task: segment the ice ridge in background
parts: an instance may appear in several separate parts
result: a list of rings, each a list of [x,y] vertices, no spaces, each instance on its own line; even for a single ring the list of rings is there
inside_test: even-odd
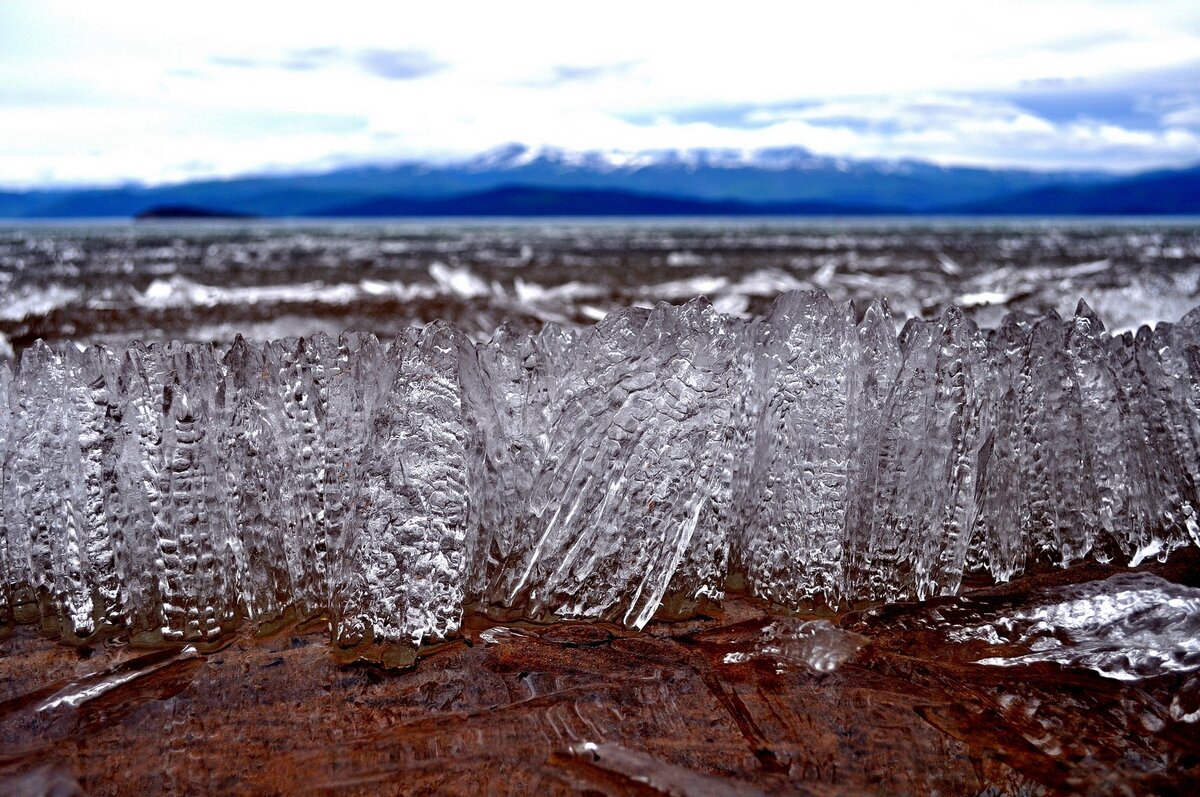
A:
[[[954,594],[970,573],[1006,580],[1019,573],[1089,559],[1135,563],[1199,541],[1197,483],[1200,472],[1200,309],[1176,323],[1111,337],[1085,303],[1071,319],[1011,313],[996,330],[984,331],[953,307],[934,320],[909,320],[899,334],[884,302],[858,311],[815,290],[783,294],[761,318],[741,319],[719,313],[706,300],[619,311],[581,331],[549,325],[532,335],[503,327],[481,345],[448,324],[407,330],[388,343],[356,332],[255,344],[239,337],[226,350],[199,344],[134,344],[124,350],[29,347],[14,371],[0,365],[0,621],[32,622],[72,640],[119,628],[146,642],[211,641],[244,620],[263,630],[296,618],[328,618],[336,645],[358,652],[409,648],[456,634],[465,610],[532,619],[598,618],[642,628],[655,614],[685,614],[731,587],[790,608]]]

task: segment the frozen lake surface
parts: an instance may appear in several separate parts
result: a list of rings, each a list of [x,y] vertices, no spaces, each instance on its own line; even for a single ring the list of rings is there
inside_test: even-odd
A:
[[[277,222],[0,226],[0,331],[18,350],[36,339],[120,342],[170,339],[229,342],[236,332],[258,340],[354,329],[390,338],[402,328],[440,318],[483,340],[504,320],[525,331],[550,321],[571,325],[589,325],[616,308],[666,301],[678,304],[703,293],[725,314],[760,314],[778,294],[792,289],[823,288],[835,302],[887,298],[896,317],[934,317],[953,303],[984,327],[994,326],[1009,309],[1069,315],[1083,296],[1114,332],[1159,320],[1177,320],[1196,303],[1200,270],[1200,227],[1195,220],[982,221],[876,220],[755,221],[751,220],[459,222],[377,224]]]

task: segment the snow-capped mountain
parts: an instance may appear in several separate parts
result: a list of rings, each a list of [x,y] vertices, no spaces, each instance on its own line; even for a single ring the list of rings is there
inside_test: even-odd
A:
[[[649,168],[716,169],[759,169],[769,171],[813,171],[827,169],[844,171],[854,168],[887,170],[888,161],[853,161],[842,158],[817,155],[802,147],[779,147],[755,149],[717,148],[626,150],[613,149],[577,151],[551,146],[533,146],[511,143],[487,151],[461,162],[462,168],[476,172],[520,169],[534,165],[565,170],[590,170],[600,172],[626,172]]]
[[[131,216],[164,207],[271,217],[345,215],[346,208],[379,209],[368,215],[420,215],[427,204],[438,214],[552,215],[556,193],[570,197],[569,205],[585,216],[591,207],[694,208],[696,212],[746,214],[858,213],[1001,212],[1010,198],[1041,191],[1040,196],[1072,196],[1073,207],[1091,207],[1076,194],[1116,184],[1118,178],[1100,173],[1023,171],[946,166],[917,161],[857,160],[819,155],[797,146],[755,150],[720,149],[610,150],[575,151],[554,147],[511,144],[453,162],[409,161],[342,169],[320,174],[275,175],[199,181],[167,186],[55,190],[0,193],[0,217],[108,217]],[[1134,212],[1157,212],[1153,200]],[[1185,182],[1195,180],[1194,171],[1179,172]],[[526,205],[510,208],[505,204],[518,201]],[[1173,206],[1169,212],[1190,212]],[[1048,208],[1031,212],[1057,212]]]

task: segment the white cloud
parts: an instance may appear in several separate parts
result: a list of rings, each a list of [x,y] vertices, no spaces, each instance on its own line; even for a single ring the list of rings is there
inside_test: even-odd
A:
[[[813,104],[793,109],[768,109],[747,114],[748,121],[768,125],[763,133],[772,138],[771,130],[786,121],[796,123],[789,129],[803,143],[814,125],[839,134],[825,139],[824,145],[843,155],[887,158],[916,157],[940,163],[965,163],[981,165],[1017,165],[1035,168],[1099,168],[1117,171],[1128,171],[1200,160],[1200,135],[1174,124],[1150,131],[1090,120],[1055,123],[1002,99],[937,95],[920,95],[912,97],[861,98]]]
[[[1192,128],[1200,129],[1200,96],[1182,99],[1163,113],[1161,119],[1164,125],[1173,127]]]
[[[194,9],[159,3],[124,3],[119,7],[19,1],[0,3],[0,185],[132,179],[159,181],[196,175],[412,157],[467,155],[507,141],[602,149],[799,146],[835,155],[932,158],[940,162],[1131,168],[1199,160],[1194,104],[1168,108],[1152,131],[1097,122],[1057,121],[995,98],[1024,85],[1098,79],[1194,63],[1200,50],[1200,6],[1193,2],[926,2],[919,5],[853,1],[829,7],[744,3],[737,12],[694,4],[617,2],[580,11],[555,3],[410,6],[210,3]],[[754,108],[747,125],[685,120],[693,109]],[[357,126],[331,126],[329,119],[359,120]]]

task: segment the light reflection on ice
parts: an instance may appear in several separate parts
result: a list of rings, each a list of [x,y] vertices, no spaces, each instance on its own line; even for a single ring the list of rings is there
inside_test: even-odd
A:
[[[1047,595],[1047,602],[985,622],[950,631],[949,638],[955,642],[982,641],[992,645],[1016,646],[1028,652],[982,658],[978,663],[995,666],[1009,666],[1051,661],[1067,666],[1088,668],[1107,678],[1132,681],[1173,672],[1190,672],[1200,669],[1200,589],[1183,586],[1146,573],[1123,573],[1104,580],[1078,585]]]
[[[723,664],[739,664],[759,659],[774,663],[778,671],[800,668],[819,673],[833,672],[856,654],[869,641],[864,636],[841,629],[826,620],[800,620],[793,618],[781,617],[763,628],[758,644],[750,650],[728,652],[722,659]]]

